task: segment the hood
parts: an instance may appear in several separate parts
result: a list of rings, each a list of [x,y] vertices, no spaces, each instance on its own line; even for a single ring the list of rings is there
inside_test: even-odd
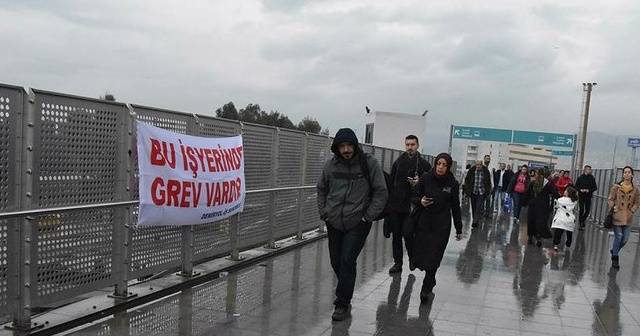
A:
[[[338,149],[338,145],[346,142],[350,143],[354,145],[354,155],[360,154],[360,148],[358,140],[353,130],[349,128],[343,128],[338,130],[334,138],[333,142],[331,146],[331,151],[338,157],[340,157],[340,153]]]

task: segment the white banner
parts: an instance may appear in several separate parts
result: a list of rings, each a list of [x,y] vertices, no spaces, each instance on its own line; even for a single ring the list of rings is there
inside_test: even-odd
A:
[[[244,163],[242,137],[238,136],[225,138],[206,138],[180,134],[165,130],[137,121],[137,140],[139,179],[139,209],[138,226],[175,226],[208,223],[226,218],[243,210],[245,197]]]

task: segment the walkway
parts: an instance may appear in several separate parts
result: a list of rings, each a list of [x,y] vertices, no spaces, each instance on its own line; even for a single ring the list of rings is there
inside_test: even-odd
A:
[[[609,251],[613,236],[588,223],[586,231],[579,232],[571,249],[554,253],[547,242],[542,248],[526,244],[526,223],[514,223],[505,215],[499,215],[478,229],[470,230],[465,217],[464,241],[451,240],[438,275],[434,303],[420,306],[419,296],[422,274],[418,271],[410,272],[406,267],[401,275],[390,276],[387,272],[392,263],[390,239],[383,238],[381,224],[373,228],[358,265],[358,278],[351,319],[341,322],[331,322],[333,291],[336,283],[329,264],[326,240],[318,241],[158,301],[68,332],[72,335],[315,335],[438,335],[640,335],[640,290],[638,281],[640,253],[637,234],[633,234],[630,242],[621,253],[621,270],[610,269]]]

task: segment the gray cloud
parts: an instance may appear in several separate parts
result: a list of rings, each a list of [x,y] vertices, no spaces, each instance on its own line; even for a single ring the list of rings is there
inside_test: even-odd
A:
[[[375,110],[418,114],[429,108],[428,126],[434,137],[429,143],[444,143],[451,124],[564,132],[577,132],[582,104],[582,82],[599,82],[593,94],[590,130],[632,135],[640,122],[639,101],[633,82],[640,74],[636,64],[640,51],[635,32],[639,31],[638,5],[628,0],[609,4],[603,9],[594,1],[539,2],[514,4],[497,1],[472,2],[457,0],[439,4],[420,1],[293,1],[213,2],[203,1],[150,3],[130,0],[87,4],[75,1],[0,2],[1,39],[5,51],[0,56],[1,82],[95,97],[109,90],[120,100],[190,112],[209,113],[231,100],[239,107],[258,102],[264,110],[278,110],[297,122],[308,114],[333,131],[345,126],[363,130],[365,104]]]

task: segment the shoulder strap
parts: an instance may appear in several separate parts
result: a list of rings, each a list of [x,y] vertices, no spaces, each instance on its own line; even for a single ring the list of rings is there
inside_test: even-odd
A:
[[[367,181],[369,185],[370,194],[372,191],[372,186],[370,172],[366,156],[365,157],[364,152],[360,152],[358,155],[359,162],[361,170]]]
[[[359,164],[362,172],[367,178],[368,180],[370,177],[370,172],[366,156],[362,152],[358,154]]]

